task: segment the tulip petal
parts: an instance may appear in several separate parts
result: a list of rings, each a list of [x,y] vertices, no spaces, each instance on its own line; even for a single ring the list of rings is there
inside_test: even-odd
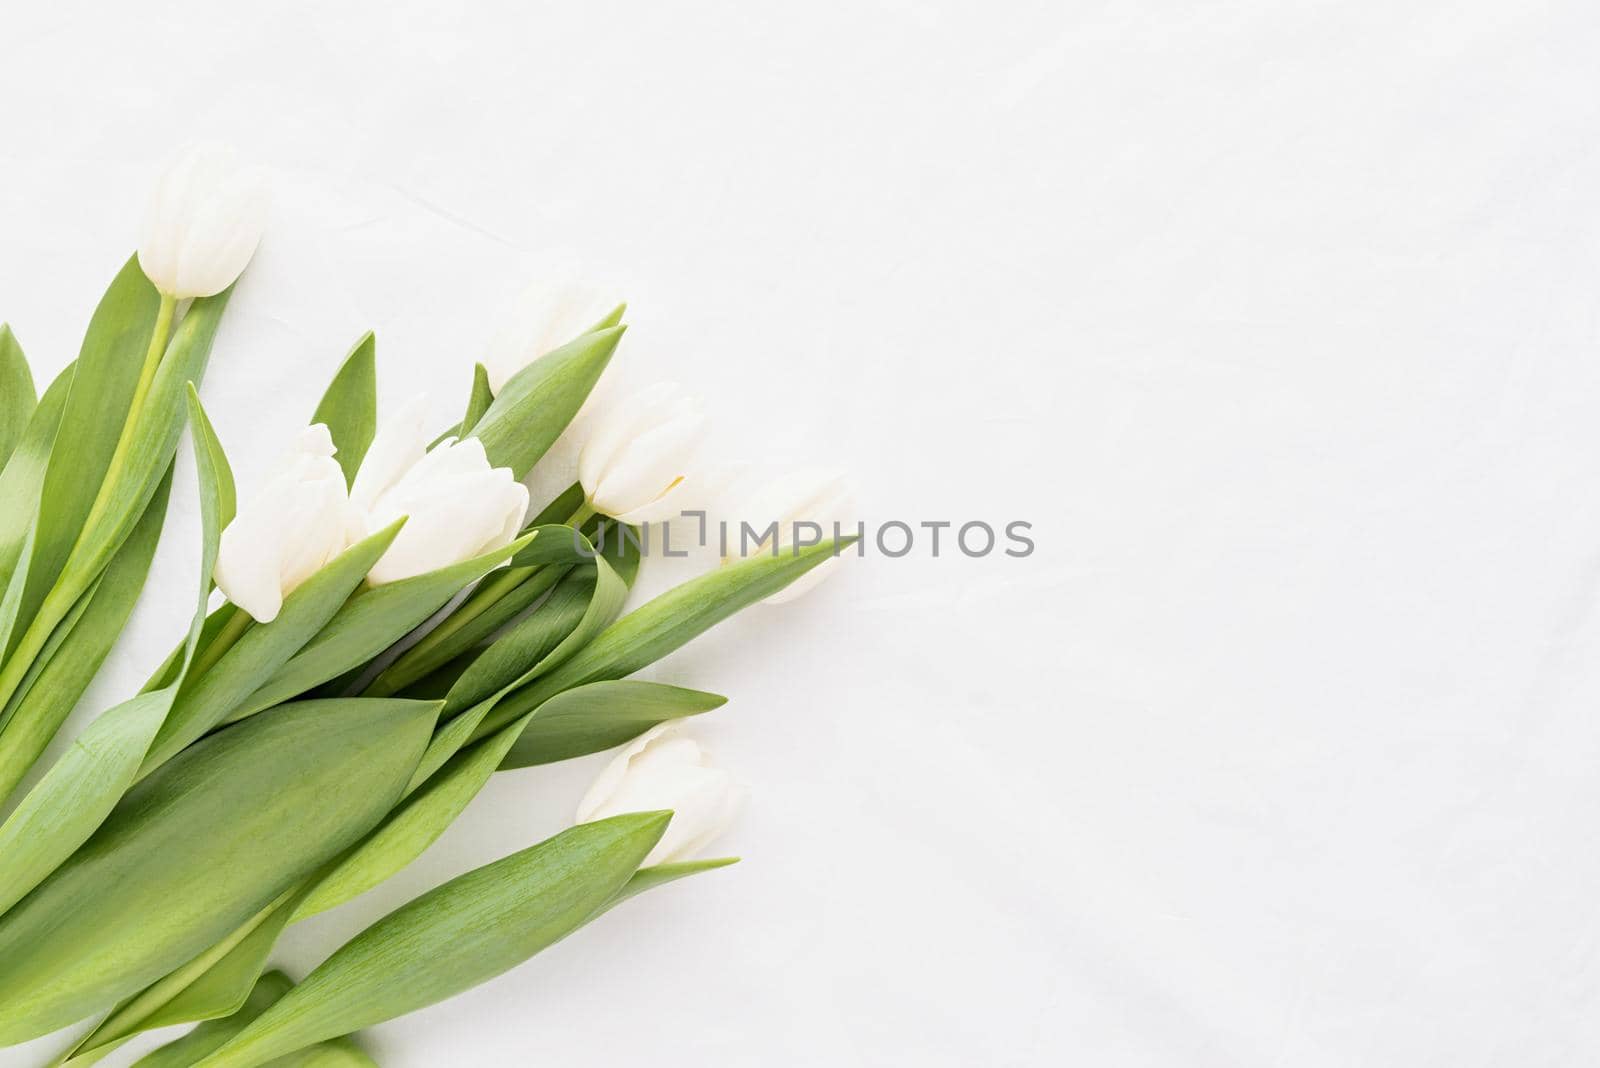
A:
[[[350,498],[353,507],[363,513],[371,512],[379,497],[392,488],[402,476],[425,456],[427,441],[424,428],[426,414],[426,396],[418,394],[406,402],[393,417],[383,423],[375,435],[351,489]]]

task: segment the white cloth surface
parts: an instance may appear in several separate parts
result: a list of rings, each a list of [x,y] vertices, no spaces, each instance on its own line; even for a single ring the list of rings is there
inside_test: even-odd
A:
[[[944,553],[854,561],[796,605],[753,608],[650,673],[732,696],[696,729],[755,788],[749,814],[723,844],[745,863],[640,898],[494,983],[366,1034],[383,1065],[1046,1065],[1266,1068],[1579,1065],[1600,1056],[1600,856],[1593,831],[1600,792],[1600,9],[1587,2],[639,4],[93,4],[69,1],[8,10],[0,78],[0,310],[42,373],[70,360],[95,299],[131,247],[155,169],[182,140],[222,137],[270,168],[277,198],[269,234],[230,311],[202,391],[246,493],[302,422],[348,344],[375,328],[386,405],[428,388],[441,424],[465,403],[471,366],[527,277],[566,270],[616,286],[633,323],[617,361],[630,380],[680,380],[707,398],[724,456],[771,468],[816,461],[855,471],[870,520],[1032,521],[1038,551],[1025,560]],[[291,931],[276,959],[299,977],[349,934],[428,887],[558,830],[605,756],[499,777],[426,857],[369,897]],[[129,693],[172,644],[193,599],[196,508],[188,459],[142,606],[72,726]],[[0,1052],[0,1068],[40,1063],[61,1041]],[[648,566],[646,594],[705,563]]]

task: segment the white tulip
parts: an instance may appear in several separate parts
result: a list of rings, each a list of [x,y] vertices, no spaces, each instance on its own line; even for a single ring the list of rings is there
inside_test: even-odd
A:
[[[178,299],[214,295],[235,282],[255,251],[265,225],[268,199],[257,174],[240,168],[231,149],[218,145],[200,145],[186,151],[169,167],[156,186],[144,218],[138,255],[142,270],[160,292]]]
[[[699,472],[697,461],[708,423],[697,400],[672,383],[661,383],[625,396],[615,404],[597,412],[579,457],[578,473],[589,503],[597,512],[633,525],[670,519],[692,501]]]
[[[749,791],[728,772],[711,765],[702,747],[685,732],[681,723],[671,722],[659,725],[633,741],[601,772],[577,808],[576,821],[585,823],[625,813],[671,809],[674,814],[665,833],[641,866],[691,859],[730,826],[744,807]]]
[[[343,472],[334,458],[335,448],[326,425],[317,424],[303,430],[295,446],[273,470],[265,485],[243,506],[222,533],[213,577],[227,598],[259,622],[270,622],[277,617],[285,597],[346,547],[349,511]]]
[[[361,535],[376,533],[404,515],[409,518],[387,551],[369,573],[368,582],[379,585],[429,572],[507,545],[516,537],[527,511],[528,493],[507,468],[491,468],[481,443],[473,437],[460,442],[450,438],[428,452],[425,428],[425,397],[412,399],[377,432],[351,489],[350,500]]]
[[[728,528],[728,558],[791,553],[797,540],[808,543],[833,537],[836,523],[844,530],[852,529],[855,509],[855,488],[851,481],[839,473],[808,467],[780,477],[757,490],[738,509],[740,526]],[[837,555],[817,565],[765,601],[771,605],[791,601],[818,585],[840,563]],[[775,524],[776,536],[761,537]],[[755,534],[747,537],[746,524]]]
[[[575,339],[610,313],[619,304],[598,287],[582,282],[540,282],[532,283],[522,294],[514,310],[491,342],[483,361],[492,390],[498,394],[509,379],[537,358]]]

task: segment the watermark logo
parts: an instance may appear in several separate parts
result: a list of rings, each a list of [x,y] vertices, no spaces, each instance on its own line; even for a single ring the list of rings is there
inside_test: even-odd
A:
[[[637,527],[609,523],[594,537],[592,550],[581,538],[574,538],[580,554],[592,557],[631,543],[643,556],[652,555],[652,542],[658,542],[661,556],[681,558],[689,556],[693,548],[716,547],[720,557],[734,557],[794,555],[832,539],[836,545],[833,555],[865,557],[872,554],[898,560],[920,549],[935,558],[955,552],[969,558],[982,558],[998,554],[1013,558],[1028,558],[1036,549],[1031,522],[1017,519],[994,525],[983,520],[961,521],[941,520],[829,523],[801,520],[756,525],[748,522],[711,521],[705,511],[682,511],[679,518],[693,523],[674,523]]]

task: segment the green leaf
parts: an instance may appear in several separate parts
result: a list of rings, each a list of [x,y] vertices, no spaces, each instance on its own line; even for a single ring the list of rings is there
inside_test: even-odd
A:
[[[6,503],[0,510],[0,589],[10,587],[36,516],[50,454],[76,366],[70,364],[49,386],[30,418],[23,434],[14,447],[0,472],[0,500]],[[10,620],[0,620],[0,649],[8,645]],[[22,581],[15,596],[20,605]]]
[[[22,437],[36,405],[37,397],[31,371],[21,348],[8,324],[0,323],[0,466],[3,466]]]
[[[50,636],[79,600],[96,582],[146,510],[170,462],[184,422],[184,411],[193,383],[201,378],[228,294],[194,300],[167,347],[137,418],[131,425],[126,451],[117,453],[121,466],[105,475],[103,492],[94,497],[81,534],[76,537],[61,573],[46,593],[0,674],[0,694],[8,699],[38,652],[51,640]],[[41,559],[38,538],[45,526],[46,512],[56,515],[52,479],[65,445],[68,457],[78,455],[78,446],[70,440],[73,399],[86,387],[85,364],[90,348],[86,341],[51,458],[27,581],[30,591],[41,574],[34,569]],[[10,748],[6,737],[19,729],[26,738],[37,726],[21,718],[29,709],[19,706],[18,713],[0,734],[0,748]],[[96,404],[108,403],[97,395]]]
[[[689,876],[723,868],[739,863],[737,857],[717,858],[660,864],[638,870],[621,890],[608,901],[601,911],[608,911],[627,900],[644,892]]]
[[[717,694],[642,681],[603,681],[581,686],[557,695],[543,703],[513,748],[503,766],[511,768],[546,764],[599,752],[621,745],[663,722],[711,711],[725,704],[727,699]]]
[[[421,575],[361,591],[348,602],[316,636],[228,717],[234,721],[304,693],[377,655],[433,615],[463,588],[506,561],[533,538],[530,534],[489,553]]]
[[[171,476],[170,468],[145,513],[97,583],[85,593],[71,615],[61,623],[8,704],[5,744],[0,750],[0,802],[11,795],[44,750],[78,702],[123,631],[145,583],[166,515]]]
[[[125,413],[129,412],[156,323],[161,298],[141,270],[135,257],[130,257],[109,287],[94,312],[81,347],[49,459],[25,589],[8,651],[16,647],[20,632],[29,625],[46,594],[56,582],[78,540],[122,434]],[[157,476],[166,469],[171,456],[163,456]]]
[[[229,1016],[244,1006],[301,892],[298,888],[287,891],[226,938],[122,1003],[72,1049],[67,1065],[97,1060],[142,1032],[179,1024]]]
[[[311,422],[327,425],[337,450],[336,456],[348,484],[353,484],[358,469],[376,433],[377,417],[375,352],[375,335],[369,330],[353,346],[315,410]]]
[[[378,1068],[377,1062],[349,1036],[329,1040],[275,1059],[268,1064],[267,1068]]]
[[[557,439],[581,407],[615,351],[625,328],[617,324],[590,332],[542,356],[511,378],[474,428],[473,435],[483,443],[492,467],[509,467],[520,480]]]
[[[42,884],[0,919],[0,1044],[24,1041],[66,1025],[141,989],[206,950],[369,832],[398,801],[432,731],[438,705],[400,700],[349,699],[295,703],[214,734],[173,759],[131,790],[97,832]]]
[[[145,759],[139,775],[146,775],[212,729],[287,663],[335,616],[399,532],[403,518],[343,551],[287,597],[278,616],[270,623],[251,626],[209,671],[185,685]]]
[[[383,824],[324,877],[298,908],[295,921],[329,910],[373,888],[412,862],[449,827],[486,783],[516,738],[516,724],[460,753],[384,820]]]
[[[107,711],[92,724],[25,797],[0,829],[0,853],[7,861],[0,869],[0,915],[42,881],[100,826],[134,778],[174,699],[202,633],[208,592],[221,529],[233,517],[233,477],[210,423],[191,388],[190,414],[199,482],[202,525],[201,564],[197,605],[180,661],[167,672],[170,676],[163,689],[141,694]]]
[[[538,845],[458,877],[398,909],[350,940],[235,1038],[202,1063],[207,1068],[251,1068],[298,1049],[434,1004],[501,974],[577,929],[626,884],[667,826],[669,812],[629,814],[574,827]]]
[[[661,658],[740,610],[775,593],[806,572],[833,556],[836,543],[831,540],[778,556],[755,556],[724,566],[675,587],[618,620],[557,669],[503,699],[479,727],[479,736],[492,732],[563,691],[592,682],[622,678]],[[839,551],[854,541],[846,538],[838,543]]]
[[[224,1018],[204,1022],[182,1037],[150,1053],[136,1063],[135,1068],[189,1068],[225,1043],[280,999],[294,986],[283,972],[273,970],[265,973],[256,981],[244,1003],[235,1013]]]
[[[472,389],[464,416],[457,429],[457,436],[461,438],[468,436],[477,425],[494,400],[487,370],[482,363],[475,365]]]
[[[184,427],[191,393],[203,377],[214,339],[232,289],[193,301],[175,331],[158,368],[132,438],[127,463],[111,486],[102,520],[85,530],[82,542],[74,548],[64,581],[75,573],[96,573],[125,537],[134,519],[142,512],[160,474],[171,459]]]

